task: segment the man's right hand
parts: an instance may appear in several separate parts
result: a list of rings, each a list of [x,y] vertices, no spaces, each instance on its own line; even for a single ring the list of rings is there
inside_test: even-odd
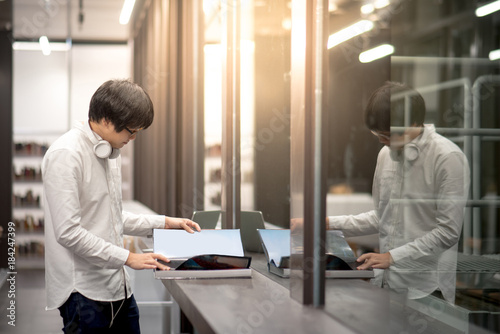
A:
[[[161,254],[149,253],[139,254],[130,252],[125,264],[135,270],[148,269],[170,270],[170,267],[161,263],[156,260],[160,260],[166,263],[171,262],[168,258]]]

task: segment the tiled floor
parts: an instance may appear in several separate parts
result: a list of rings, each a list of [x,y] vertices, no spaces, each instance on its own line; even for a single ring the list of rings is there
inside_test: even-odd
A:
[[[15,291],[16,315],[15,327],[9,325],[7,315],[10,300],[8,296],[9,290],[8,284],[3,284],[0,290],[0,333],[8,334],[13,333],[26,334],[30,333],[45,334],[62,333],[62,320],[58,311],[45,311],[45,281],[43,268],[35,270],[18,270],[16,277]],[[154,302],[168,299],[168,294],[160,281],[154,281],[151,271],[129,271],[134,285],[134,293],[139,305],[141,320],[141,332],[145,334],[169,333],[170,327],[169,322],[170,306],[154,305]]]

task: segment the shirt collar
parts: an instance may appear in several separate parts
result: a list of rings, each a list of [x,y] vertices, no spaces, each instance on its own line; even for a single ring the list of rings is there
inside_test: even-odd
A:
[[[422,129],[422,133],[411,141],[410,143],[416,145],[420,150],[424,147],[428,140],[431,135],[436,132],[435,127],[433,124],[424,124],[423,128]]]
[[[74,128],[78,129],[83,132],[85,133],[85,134],[93,144],[97,143],[98,141],[102,140],[102,137],[101,137],[95,132],[91,129],[89,122],[89,120],[85,121],[75,121],[74,124]]]

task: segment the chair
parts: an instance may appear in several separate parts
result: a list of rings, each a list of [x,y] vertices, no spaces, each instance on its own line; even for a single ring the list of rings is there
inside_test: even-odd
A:
[[[203,229],[215,229],[216,226],[220,216],[221,211],[215,210],[213,211],[194,211],[191,220],[199,224],[200,228]]]
[[[263,253],[263,250],[260,238],[257,229],[265,229],[264,221],[263,217],[262,212],[258,211],[241,211],[241,219],[240,232],[243,245],[245,251]]]

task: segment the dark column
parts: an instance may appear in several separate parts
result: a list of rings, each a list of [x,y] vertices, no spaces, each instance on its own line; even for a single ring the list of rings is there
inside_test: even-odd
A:
[[[263,213],[265,221],[288,228],[290,219],[289,187],[290,177],[290,83],[284,79],[290,71],[290,35],[279,36],[271,35],[257,35],[255,39],[256,46],[255,51],[256,82],[255,87],[255,141],[254,145],[255,163],[254,175],[255,183],[255,208]],[[276,15],[276,17],[281,20],[282,16]]]
[[[328,1],[323,0],[303,1],[293,1],[292,14],[292,32],[291,100],[291,218],[302,218],[303,224],[296,224],[291,232],[291,260],[290,293],[292,298],[304,304],[319,307],[324,306],[325,294],[325,255],[326,177],[327,129],[327,112],[326,108],[327,86],[326,80],[327,66],[326,58]]]
[[[8,222],[12,221],[12,0],[6,1],[0,1],[0,104],[0,151],[2,155],[0,166],[0,174],[2,177],[0,184],[0,225],[3,230],[0,241],[0,268],[7,268],[8,248],[6,233],[8,225]]]

